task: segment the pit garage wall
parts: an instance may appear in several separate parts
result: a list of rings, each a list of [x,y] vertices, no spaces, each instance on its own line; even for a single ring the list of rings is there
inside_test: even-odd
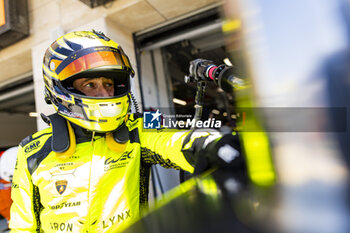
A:
[[[171,89],[170,77],[166,77],[166,71],[160,47],[153,50],[145,50],[140,53],[141,85],[143,100],[143,106],[145,111],[155,110],[161,108],[169,109],[174,107]],[[154,189],[150,189],[151,193],[150,198],[152,203],[152,196],[156,197],[178,185],[179,185],[179,172],[172,169],[166,169],[158,165],[152,166],[152,177],[151,181],[154,185]]]
[[[7,48],[0,50],[0,72],[1,70],[0,83],[6,81],[25,73],[32,71],[33,75],[36,109],[38,113],[50,114],[54,113],[54,109],[51,105],[47,105],[44,100],[44,84],[42,78],[42,58],[47,47],[56,39],[65,33],[77,30],[89,30],[93,29],[102,31],[114,40],[121,44],[124,50],[128,55],[135,70],[136,74],[132,82],[132,90],[141,108],[141,98],[139,82],[139,77],[136,64],[135,53],[132,34],[154,26],[163,24],[176,19],[189,13],[220,5],[221,0],[195,0],[191,1],[185,0],[117,0],[109,7],[99,7],[92,10],[78,0],[28,0],[29,6],[30,36]],[[167,107],[173,104],[171,94],[165,87],[164,78],[160,75],[163,73],[162,66],[156,66],[158,83],[158,87],[150,92],[146,94],[151,99],[158,95],[157,105],[147,100],[144,107]],[[178,183],[178,174],[173,174],[165,175],[161,169],[160,174],[162,178],[164,189],[167,190]],[[149,75],[142,75],[142,85],[145,85],[144,90],[151,86],[154,79],[152,75],[153,71],[149,70]],[[39,117],[37,120],[37,129],[41,130],[48,127]],[[161,59],[160,50],[154,52],[154,58],[156,62]],[[149,52],[143,55],[149,60]],[[172,178],[170,182],[169,177]]]
[[[0,124],[1,132],[3,134],[1,137],[1,147],[6,148],[17,146],[20,141],[23,140],[23,135],[31,135],[34,131],[35,133],[35,119],[22,114],[18,114],[0,113],[0,117],[2,120]],[[21,132],[19,133],[10,133],[12,132]]]
[[[125,44],[124,48],[135,65],[134,52],[132,41],[132,33],[141,31],[151,27],[157,25],[170,21],[194,11],[215,5],[220,5],[223,0],[195,0],[191,1],[185,0],[116,0],[106,5],[91,9],[80,1],[76,0],[28,0],[30,36],[10,46],[0,50],[0,83],[10,80],[24,73],[33,72],[35,85],[35,90],[37,110],[46,113],[51,112],[52,107],[46,106],[42,98],[43,94],[43,84],[40,84],[41,76],[40,71],[42,56],[46,47],[63,32],[67,32],[79,29],[91,30],[92,28],[104,30],[108,34],[115,40],[119,39],[121,44]],[[46,126],[39,119],[38,121],[38,130]],[[140,100],[140,95],[135,94]]]
[[[126,54],[128,55],[132,65],[136,72],[135,77],[131,81],[131,90],[134,94],[140,107],[141,106],[140,95],[140,91],[137,72],[135,55],[132,34],[105,18],[101,18],[94,21],[79,27],[75,28],[70,31],[85,30],[89,31],[92,29],[103,32],[107,35],[112,39],[121,45]],[[42,59],[44,55],[46,49],[52,42],[56,38],[50,38],[52,39],[41,43],[32,48],[32,60],[34,85],[35,93],[36,111],[39,113],[44,113],[46,116],[55,112],[53,106],[45,103],[44,98],[44,85],[42,75]],[[42,121],[42,119],[38,116],[37,121],[38,130],[40,130],[48,127],[48,125]],[[70,32],[68,31],[64,32],[61,28],[61,30],[58,29],[55,34],[56,37],[64,34]]]
[[[145,50],[140,53],[140,64],[142,72],[141,89],[142,89],[143,101],[144,110],[148,110],[160,108],[173,108],[174,106],[172,99],[171,82],[170,77],[166,77],[165,64],[164,66],[161,50],[160,48],[157,48],[153,50]]]

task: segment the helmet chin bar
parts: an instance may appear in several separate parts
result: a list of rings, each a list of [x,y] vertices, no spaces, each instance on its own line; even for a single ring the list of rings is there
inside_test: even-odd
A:
[[[46,89],[46,99],[52,103],[56,111],[62,116],[74,124],[79,126],[87,130],[102,133],[110,132],[114,130],[124,123],[126,115],[130,112],[131,107],[130,102],[131,101],[130,92],[121,97],[104,99],[94,99],[83,96],[70,95],[73,99],[68,99],[64,96],[60,95],[58,96]]]

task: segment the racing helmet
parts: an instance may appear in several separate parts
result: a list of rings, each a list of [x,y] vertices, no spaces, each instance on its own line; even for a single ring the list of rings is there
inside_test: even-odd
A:
[[[90,131],[101,132],[109,132],[115,130],[124,122],[129,110],[130,102],[130,76],[134,77],[134,71],[127,56],[122,49],[121,46],[106,36],[102,33],[93,31],[76,31],[67,34],[59,38],[50,45],[44,56],[42,68],[45,86],[45,98],[46,102],[53,105],[58,114],[75,124]],[[114,96],[100,97],[87,96],[73,87],[73,83],[76,79],[83,78],[96,78],[99,77],[105,77],[113,80],[114,84]]]
[[[0,177],[8,182],[12,182],[12,179],[15,168],[16,163],[17,159],[18,146],[13,147],[6,149],[4,152],[0,158]]]

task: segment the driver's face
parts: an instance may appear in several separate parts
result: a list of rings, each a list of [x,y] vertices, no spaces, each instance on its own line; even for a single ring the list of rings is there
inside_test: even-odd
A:
[[[95,78],[80,78],[74,81],[73,83],[73,87],[77,90],[83,93],[87,96],[98,97],[109,97],[114,95],[114,82],[112,79],[103,77],[99,77]]]

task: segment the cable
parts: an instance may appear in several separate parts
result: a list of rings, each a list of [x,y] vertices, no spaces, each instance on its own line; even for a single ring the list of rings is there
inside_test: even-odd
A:
[[[139,113],[139,107],[137,103],[136,99],[132,92],[130,92],[131,99],[135,109],[136,113]]]

